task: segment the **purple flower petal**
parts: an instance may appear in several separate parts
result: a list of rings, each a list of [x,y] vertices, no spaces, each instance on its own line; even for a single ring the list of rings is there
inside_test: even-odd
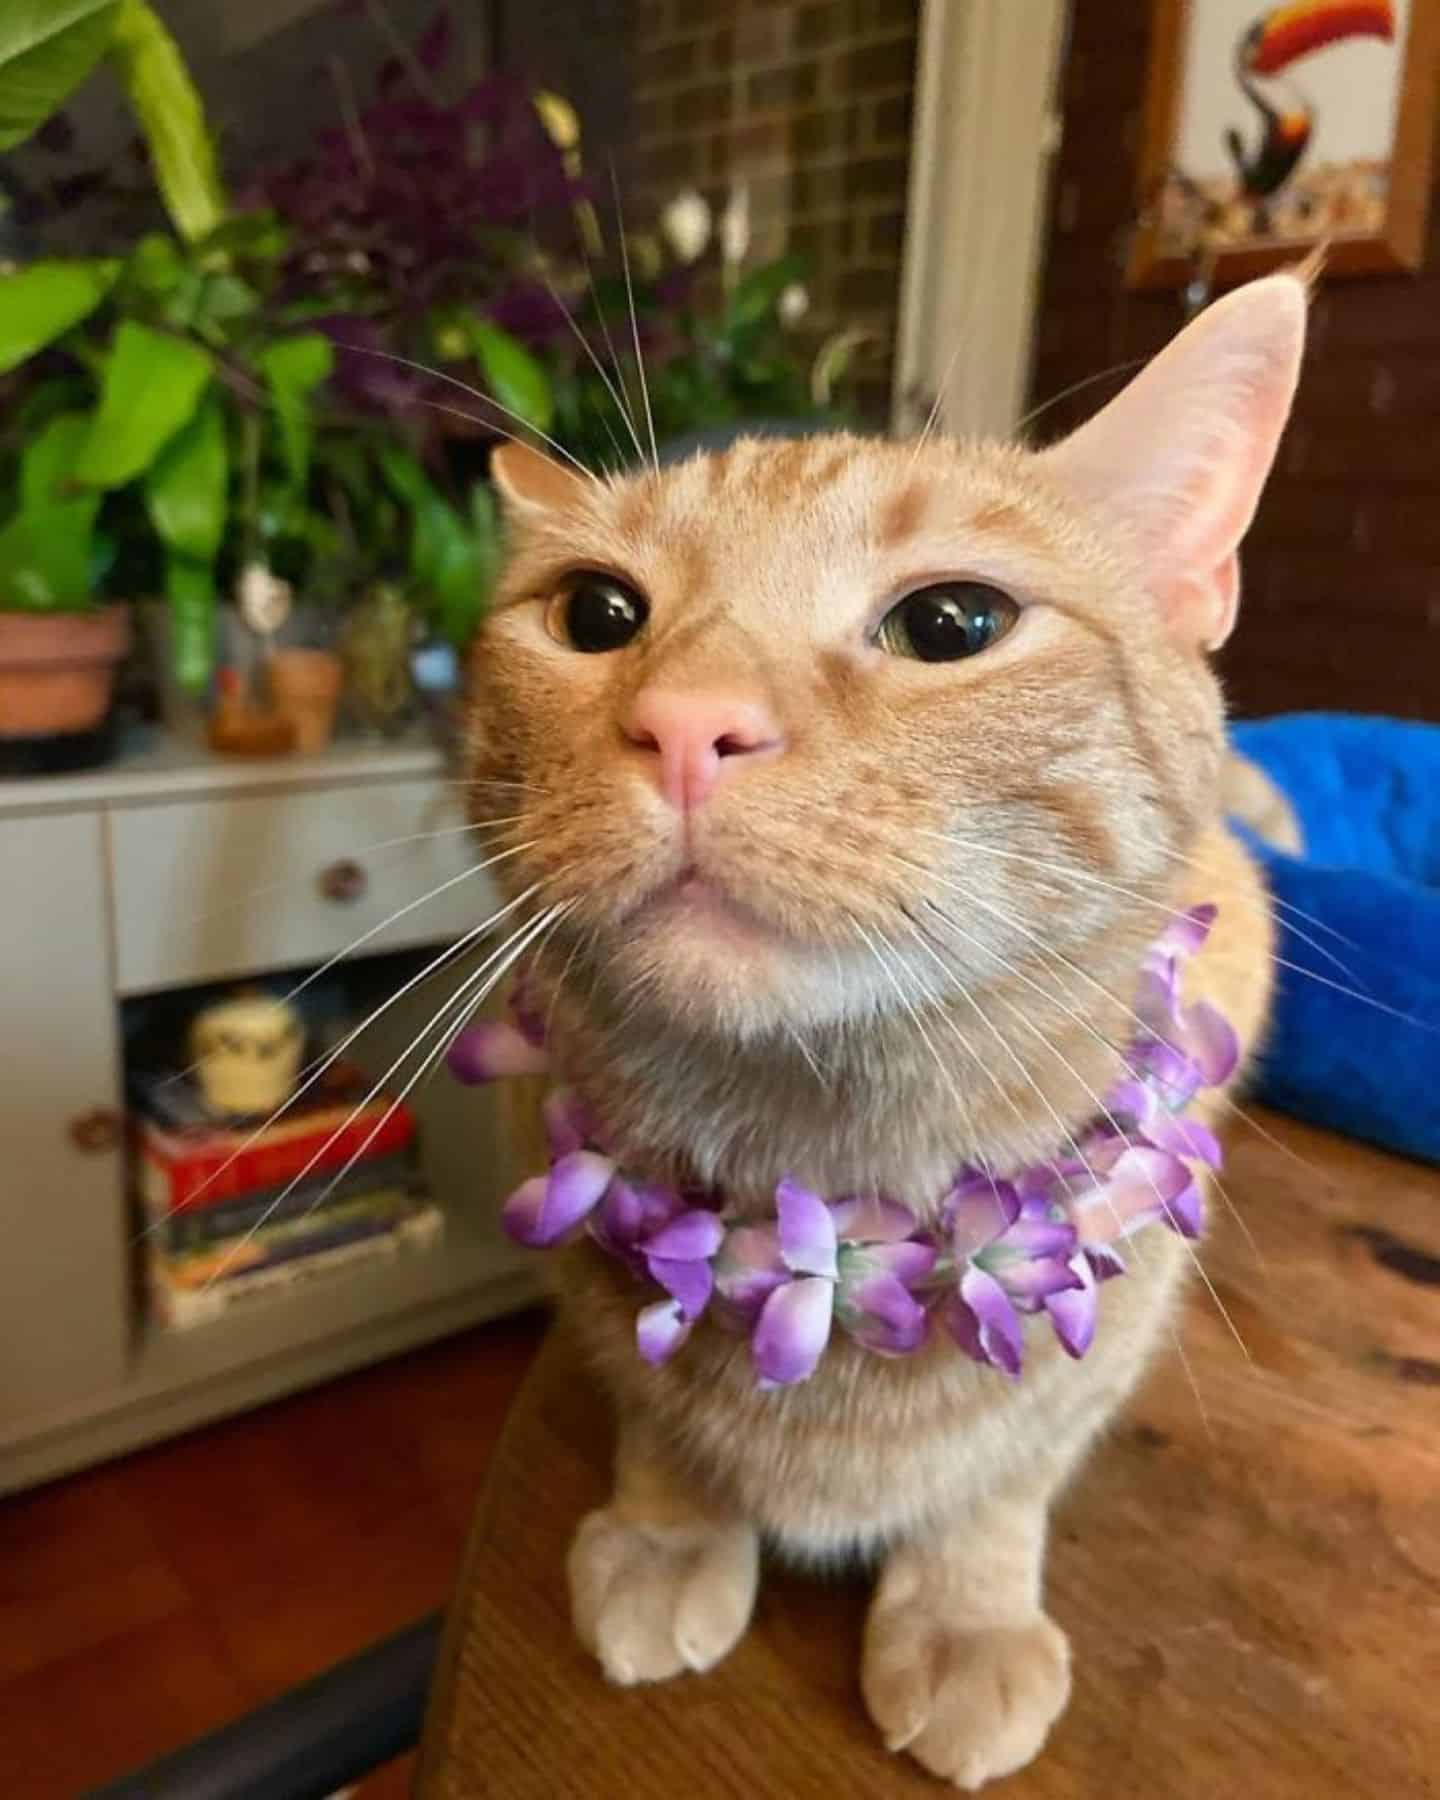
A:
[[[666,1299],[647,1306],[637,1315],[636,1326],[637,1347],[642,1358],[653,1366],[663,1364],[684,1343],[692,1328],[692,1321],[685,1317],[679,1304],[673,1299]]]
[[[725,1239],[725,1228],[717,1213],[706,1210],[690,1210],[680,1214],[662,1227],[646,1243],[647,1254],[670,1260],[692,1260],[713,1256]]]
[[[1021,1202],[1012,1184],[981,1175],[965,1176],[952,1190],[946,1202],[946,1213],[951,1232],[953,1253],[957,1260],[965,1260],[1003,1234],[1020,1216]]]
[[[1044,1304],[1058,1339],[1068,1354],[1077,1359],[1083,1356],[1093,1340],[1098,1310],[1096,1277],[1086,1254],[1078,1254],[1072,1259],[1071,1267],[1077,1278],[1077,1286],[1053,1292],[1045,1298]]]
[[[1167,1105],[1176,1109],[1185,1106],[1202,1084],[1202,1073],[1193,1059],[1170,1043],[1153,1038],[1136,1044],[1129,1051],[1129,1061],[1136,1072],[1153,1081],[1160,1087]]]
[[[1202,1235],[1204,1227],[1204,1205],[1200,1187],[1191,1180],[1179,1194],[1167,1197],[1164,1208],[1164,1215],[1168,1224],[1183,1237],[1195,1240]]]
[[[530,1043],[520,1031],[508,1023],[488,1022],[467,1028],[458,1035],[446,1053],[446,1066],[455,1078],[466,1084],[480,1084],[504,1077],[544,1073],[548,1067],[548,1058],[544,1050]]]
[[[927,1313],[897,1277],[884,1271],[877,1271],[863,1276],[840,1291],[840,1317],[848,1333],[868,1349],[887,1355],[905,1355],[917,1350],[925,1337]]]
[[[1074,1219],[1081,1241],[1087,1245],[1121,1240],[1164,1214],[1167,1203],[1179,1197],[1192,1180],[1186,1164],[1168,1151],[1136,1146],[1122,1154],[1106,1184],[1075,1206]]]
[[[693,1322],[703,1313],[712,1293],[714,1278],[709,1262],[702,1260],[672,1260],[651,1254],[645,1258],[651,1277],[662,1286],[679,1305],[686,1319]]]
[[[879,1270],[890,1274],[912,1289],[930,1276],[933,1272],[939,1253],[935,1245],[914,1241],[894,1243],[871,1243],[853,1254],[863,1271]]]
[[[1012,1377],[1018,1376],[1022,1367],[1023,1345],[1020,1321],[1009,1299],[996,1281],[982,1270],[970,1267],[962,1278],[959,1293],[953,1296],[946,1312],[946,1324],[958,1345],[976,1360],[989,1363]]]
[[[807,1379],[814,1371],[829,1339],[835,1290],[832,1282],[821,1277],[806,1277],[789,1282],[770,1293],[752,1334],[752,1352],[759,1376],[773,1385],[788,1385]]]
[[[1157,942],[1156,947],[1163,955],[1187,957],[1199,951],[1205,945],[1219,910],[1212,904],[1198,905],[1169,923]]]
[[[1134,999],[1134,1011],[1146,1028],[1160,1038],[1166,1038],[1173,1029],[1178,1002],[1178,976],[1172,959],[1147,962],[1138,975]]]
[[[522,1244],[534,1247],[542,1246],[551,1241],[543,1235],[543,1219],[549,1176],[533,1177],[526,1181],[507,1198],[502,1209],[502,1225],[507,1234],[514,1240]]]
[[[734,1228],[728,1234],[715,1263],[716,1288],[721,1297],[748,1319],[754,1320],[771,1293],[789,1278],[780,1257],[778,1235],[773,1225]]]
[[[997,1268],[1002,1262],[1008,1268],[1013,1260],[1069,1256],[1075,1248],[1075,1227],[1069,1221],[1046,1217],[1021,1216],[1002,1235],[980,1254],[987,1263],[993,1258]]]
[[[518,1241],[538,1248],[552,1245],[560,1240],[593,1209],[604,1193],[616,1169],[612,1160],[589,1151],[577,1151],[555,1162],[548,1177],[535,1178],[523,1184],[506,1203],[501,1217],[506,1231]]]
[[[1234,1073],[1239,1061],[1238,1039],[1228,1020],[1209,1002],[1201,1000],[1185,1009],[1184,1024],[1189,1048],[1206,1086],[1217,1086],[1227,1082]]]
[[[993,1274],[1011,1300],[1040,1301],[1052,1294],[1080,1285],[1080,1278],[1075,1274],[1070,1261],[1055,1256],[1021,1260],[990,1271],[980,1271]],[[1073,1236],[1069,1248],[1073,1253],[1074,1243]]]
[[[1202,1123],[1174,1116],[1162,1109],[1158,1109],[1144,1129],[1144,1136],[1155,1146],[1176,1156],[1199,1159],[1213,1168],[1219,1168],[1223,1161],[1223,1153],[1215,1134]]]
[[[1112,1244],[1088,1243],[1082,1253],[1098,1282],[1102,1282],[1127,1273],[1127,1266],[1118,1250]]]
[[[909,1237],[917,1228],[916,1216],[905,1206],[886,1197],[848,1198],[829,1207],[840,1240],[867,1243],[895,1242]]]
[[[776,1189],[776,1204],[781,1252],[786,1266],[796,1274],[818,1276],[833,1280],[837,1272],[836,1258],[837,1242],[835,1221],[823,1200],[813,1192],[786,1178]]]

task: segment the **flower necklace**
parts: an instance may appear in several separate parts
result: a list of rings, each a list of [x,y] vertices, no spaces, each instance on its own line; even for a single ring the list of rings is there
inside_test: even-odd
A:
[[[550,1171],[523,1183],[504,1205],[503,1224],[514,1240],[531,1247],[551,1247],[583,1228],[594,1243],[659,1292],[636,1316],[637,1348],[648,1363],[661,1364],[680,1348],[702,1315],[749,1337],[759,1386],[788,1386],[812,1375],[836,1326],[869,1351],[895,1357],[919,1350],[936,1318],[964,1353],[1015,1378],[1022,1371],[1022,1316],[1045,1314],[1062,1348],[1081,1358],[1094,1338],[1098,1283],[1126,1271],[1118,1244],[1156,1221],[1191,1239],[1203,1229],[1203,1202],[1192,1164],[1221,1167],[1221,1148],[1209,1128],[1182,1115],[1197,1092],[1227,1082],[1238,1062],[1237,1038],[1225,1017],[1207,1002],[1180,1003],[1180,968],[1207,940],[1217,909],[1202,905],[1178,917],[1150,948],[1142,962],[1125,1074],[1108,1089],[1098,1119],[1071,1140],[1069,1153],[1002,1175],[985,1166],[963,1166],[941,1199],[935,1225],[923,1228],[910,1208],[886,1196],[827,1199],[787,1178],[776,1187],[774,1219],[741,1225],[725,1220],[720,1196],[631,1179],[605,1149],[599,1126],[574,1090],[555,1089],[544,1104]],[[544,1025],[527,1002],[523,979],[512,1004],[514,1022],[473,1026],[460,1035],[447,1058],[452,1074],[470,1083],[547,1070]]]

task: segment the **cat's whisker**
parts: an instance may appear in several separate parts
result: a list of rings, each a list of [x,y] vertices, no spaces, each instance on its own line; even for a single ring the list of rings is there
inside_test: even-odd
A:
[[[552,299],[563,314],[571,330],[592,364],[626,427],[632,440],[637,457],[643,462],[644,451],[633,420],[612,379],[591,343],[546,275],[542,271],[541,278]],[[620,455],[620,447],[611,432],[611,440]]]
[[[303,1075],[286,1100],[252,1131],[227,1159],[193,1191],[197,1199],[211,1188],[218,1179],[312,1088],[368,1028],[445,964],[454,960],[508,914],[538,891],[541,884],[536,883],[463,936],[457,943],[448,945],[420,971],[399,987],[344,1036],[338,1044],[314,1063]],[[137,1234],[136,1243],[150,1235],[154,1226]]]
[[[1034,408],[1020,419],[1014,429],[1017,439],[1032,424],[1049,410],[1069,398],[1119,374],[1127,374],[1143,366],[1150,359],[1140,356],[1120,363],[1076,381]]]
[[[628,247],[626,239],[616,171],[612,160],[610,172],[615,205],[622,262],[637,369],[654,470],[658,476],[660,467],[654,421],[640,341]]]
[[[521,822],[523,816],[517,814],[507,818],[488,820],[406,834],[356,846],[349,854],[359,857],[414,844],[431,842],[468,833],[494,830],[503,825]],[[260,897],[282,891],[291,891],[310,882],[311,876],[292,876],[248,889],[245,894],[222,905],[186,915],[181,924],[189,926],[224,916],[250,905]]]
[[[1178,919],[1187,917],[1184,911],[1137,891],[1084,872],[1041,861],[1024,853],[1008,851],[973,840],[955,838],[949,834],[921,828],[920,835],[939,839],[955,847],[1027,863],[1069,881],[1074,885],[1107,891]],[[1274,966],[1285,968],[1424,1032],[1440,1034],[1440,1025],[1436,1025],[1282,957],[1273,956]],[[1322,947],[1305,937],[1306,942],[1320,954],[1329,955]],[[1215,960],[1223,960],[1223,954],[1212,953]]]
[[[533,848],[538,840],[533,840],[505,849],[463,870],[392,912],[387,917],[368,929],[306,975],[281,997],[281,1004],[289,1004],[359,949],[402,919],[455,886],[526,850]],[[197,1059],[167,1078],[167,1086],[187,1078],[198,1070],[203,1059]],[[320,1066],[320,1074],[328,1063]],[[311,1072],[308,1068],[301,1076]]]
[[[956,1103],[957,1110],[969,1129],[969,1108],[917,1011],[906,994],[902,985],[885,961],[876,941],[859,921],[852,916],[850,922],[856,934],[869,950],[872,957],[894,991],[902,1007],[910,1018]]]
[[[513,933],[462,984],[371,1087],[363,1100],[277,1195],[246,1232],[231,1245],[205,1283],[206,1291],[220,1280],[299,1185],[313,1172],[350,1123],[381,1096],[417,1046],[451,1010],[463,1005],[472,988],[482,984],[487,971],[517,944],[523,949],[538,922],[533,919]],[[304,1215],[308,1217],[355,1165],[414,1087],[415,1078],[410,1079],[379,1121]],[[542,914],[539,923],[548,922],[549,912]],[[502,964],[501,973],[509,966],[508,962]]]
[[[623,362],[612,335],[606,313],[600,299],[591,256],[583,232],[577,233],[577,242],[585,269],[590,298],[605,346],[615,370],[615,375],[624,399],[623,413],[642,462],[644,460],[636,426],[636,413],[625,376]],[[623,239],[623,222],[617,218],[617,235]]]
[[[1079,1011],[1069,1005],[1056,990],[1044,986],[971,934],[947,912],[932,902],[925,902],[944,920],[947,927],[975,948],[990,956],[1010,975],[1050,1004],[1057,1006],[1062,1013],[1118,1058],[1124,1068],[1126,1048],[1110,1039]],[[1048,949],[1041,936],[959,884],[947,882],[965,901],[1019,932],[1043,954]],[[1212,1170],[1210,1179],[1263,1267],[1263,1260],[1256,1240],[1224,1186]],[[1086,1084],[1082,1083],[1108,1124],[1128,1144],[1129,1140],[1102,1099]]]
[[[1104,1100],[1084,1078],[1069,1059],[1038,1025],[1028,1018],[1025,1011],[997,993],[993,998],[1064,1068],[1096,1107],[1106,1122],[1128,1148],[1134,1147],[1131,1139],[1122,1129]],[[1243,1355],[1249,1360],[1251,1353],[1193,1245],[1182,1235],[1181,1240],[1191,1263]],[[1169,1213],[1158,1185],[1147,1172],[1145,1179],[1162,1211]]]
[[[962,985],[959,990],[961,997],[969,1002],[990,1034],[1015,1063],[1021,1074],[1059,1126],[1077,1158],[1098,1188],[1102,1185],[1082,1152],[1074,1136],[1065,1126],[1037,1083],[975,1000]],[[1198,1414],[1208,1437],[1214,1438],[1214,1430],[1193,1367],[1185,1350],[1178,1330],[1173,1320],[1167,1315],[1165,1319],[1165,1329],[1194,1398]],[[919,946],[940,963],[933,951],[929,950],[921,933],[912,919],[911,924]],[[1132,1244],[1131,1253],[1141,1267],[1145,1261],[1138,1244]],[[955,1031],[958,1040],[965,1049],[969,1047],[945,1012],[941,1016]],[[1122,1223],[1112,1203],[1104,1202],[1118,1226]],[[1018,1120],[1024,1121],[1012,1099],[1010,1103]],[[989,1074],[988,1064],[982,1062],[980,1066]],[[948,976],[943,964],[939,965]],[[993,1174],[990,1179],[994,1186]]]
[[[572,900],[553,904],[546,913],[550,923],[536,940],[529,941],[512,955],[489,985],[462,1008],[460,1016],[453,1028],[441,1033],[439,1043],[423,1073],[427,1083],[500,980],[513,968],[523,953],[536,959],[543,954],[546,946],[568,913],[578,902]]]
[[[830,1092],[830,1084],[809,1046],[805,1043],[803,1035],[787,1021],[783,1021],[784,1032],[821,1087],[825,1092]]]
[[[1142,1030],[1147,1029],[1144,1021],[1130,1002],[1110,988],[1062,951],[1038,937],[1034,940],[1041,954],[1059,963],[1074,976],[1117,1006],[1131,1023]],[[1299,1164],[1328,1184],[1330,1179],[1325,1172],[1274,1137],[1232,1094],[1226,1098],[1229,1111]],[[952,888],[965,898],[972,901],[976,898],[958,885],[929,871],[921,871],[944,888]]]
[[[389,351],[367,346],[345,344],[339,347],[348,353],[372,356],[404,366],[435,379],[445,382],[505,416],[540,440],[589,481],[596,480],[594,472],[587,468],[566,448],[518,413],[500,403],[490,395],[443,370]],[[448,408],[437,402],[421,401],[435,410],[452,411],[473,423],[486,424],[485,418]]]

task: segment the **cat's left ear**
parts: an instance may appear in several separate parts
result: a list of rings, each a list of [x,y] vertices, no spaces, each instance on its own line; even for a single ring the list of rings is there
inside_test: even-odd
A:
[[[1210,650],[1224,642],[1234,624],[1239,588],[1237,550],[1254,514],[1292,404],[1303,350],[1308,288],[1304,271],[1273,276],[1243,286],[1202,312],[1107,408],[1039,459],[1057,481],[1118,523],[1141,553],[1146,579],[1177,638]]]

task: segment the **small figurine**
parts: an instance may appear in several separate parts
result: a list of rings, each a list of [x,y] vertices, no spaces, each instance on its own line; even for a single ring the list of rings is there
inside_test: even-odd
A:
[[[292,1094],[298,1077],[305,1038],[304,1025],[298,1010],[287,1002],[262,993],[239,995],[210,1007],[197,1016],[192,1026],[190,1052],[205,1102],[214,1113],[228,1115],[269,1115],[281,1107]]]

